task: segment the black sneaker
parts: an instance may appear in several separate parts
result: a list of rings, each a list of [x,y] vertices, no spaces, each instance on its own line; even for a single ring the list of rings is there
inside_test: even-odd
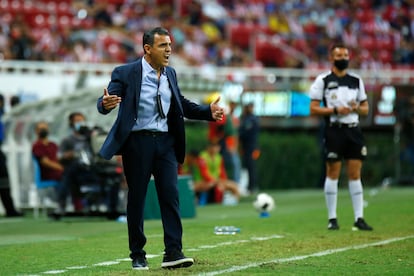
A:
[[[146,270],[150,269],[148,267],[147,261],[145,257],[137,257],[132,260],[132,269],[137,270]]]
[[[23,217],[24,215],[23,213],[16,211],[12,211],[14,212],[8,213],[7,212],[6,217]]]
[[[353,231],[362,230],[367,231],[371,231],[374,229],[366,223],[363,218],[358,218],[356,222],[355,222],[353,227],[352,229]]]
[[[337,222],[337,219],[335,218],[333,219],[329,219],[328,228],[328,230],[339,230],[339,226]]]
[[[186,267],[190,267],[194,262],[193,258],[191,258],[185,257],[181,251],[175,251],[171,252],[167,253],[169,254],[164,254],[163,261],[161,265],[162,268],[168,269],[172,269]]]

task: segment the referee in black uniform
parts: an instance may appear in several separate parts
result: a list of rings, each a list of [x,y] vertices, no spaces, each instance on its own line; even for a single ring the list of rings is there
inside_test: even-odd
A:
[[[362,161],[366,158],[367,152],[363,135],[359,126],[359,115],[368,115],[369,109],[367,97],[362,79],[357,75],[347,72],[349,60],[349,51],[344,45],[336,44],[330,48],[329,59],[332,65],[331,71],[320,74],[311,85],[310,92],[311,103],[310,108],[311,115],[317,115],[326,117],[326,126],[324,134],[324,142],[326,162],[326,176],[324,186],[324,190],[328,213],[328,217],[329,221],[328,226],[328,230],[338,230],[339,226],[336,213],[337,205],[338,182],[342,164],[343,159],[346,165],[349,184],[349,190],[352,201],[355,219],[352,230],[373,230],[373,228],[366,223],[363,217],[363,189],[361,179],[361,175]]]

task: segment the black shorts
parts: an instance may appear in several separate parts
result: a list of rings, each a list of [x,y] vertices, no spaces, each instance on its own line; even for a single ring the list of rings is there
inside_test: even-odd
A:
[[[367,155],[367,149],[365,145],[365,140],[362,133],[361,129],[358,127],[347,127],[327,126],[325,130],[325,137],[324,141],[325,151],[325,156],[327,161],[336,161],[344,159],[355,159],[364,160]]]

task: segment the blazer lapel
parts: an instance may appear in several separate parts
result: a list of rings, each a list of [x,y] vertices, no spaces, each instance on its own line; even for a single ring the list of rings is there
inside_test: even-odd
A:
[[[177,85],[175,85],[177,82],[175,75],[176,74],[173,74],[171,69],[168,67],[166,67],[166,72],[169,84],[170,87],[172,92],[173,98],[172,100],[175,99],[175,103],[176,102],[181,114],[183,114],[183,109],[181,103],[180,96],[179,94]]]
[[[135,111],[139,110],[138,109],[138,103],[140,99],[141,88],[142,80],[142,58],[140,58],[136,63],[130,77],[131,83],[135,84]]]

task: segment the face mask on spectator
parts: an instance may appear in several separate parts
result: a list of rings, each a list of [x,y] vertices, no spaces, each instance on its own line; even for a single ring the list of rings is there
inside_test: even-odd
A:
[[[86,125],[84,121],[82,121],[74,123],[74,130],[78,132],[79,132],[82,127],[86,127]]]
[[[48,131],[47,129],[41,129],[39,132],[39,137],[42,138],[42,139],[47,137],[49,132]]]

